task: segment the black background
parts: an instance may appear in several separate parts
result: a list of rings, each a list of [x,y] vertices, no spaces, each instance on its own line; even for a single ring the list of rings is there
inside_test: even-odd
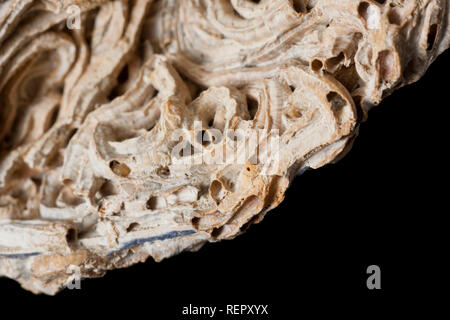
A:
[[[122,270],[109,271],[104,278],[82,280],[82,290],[66,290],[54,297],[36,296],[23,290],[13,280],[0,278],[0,291],[3,296],[27,306],[22,309],[47,311],[58,305],[73,313],[92,307],[101,312],[143,312],[144,318],[173,319],[196,319],[201,317],[181,317],[182,307],[190,304],[223,307],[227,304],[269,304],[270,319],[284,319],[286,315],[298,315],[313,302],[320,302],[316,312],[321,314],[336,300],[344,310],[364,305],[370,313],[386,300],[394,301],[406,297],[411,298],[434,294],[445,287],[444,283],[448,270],[443,261],[448,254],[448,246],[443,241],[448,226],[443,219],[448,212],[447,159],[449,118],[448,114],[450,91],[448,75],[450,59],[450,52],[446,52],[438,58],[419,82],[399,90],[370,112],[368,121],[362,124],[359,135],[350,153],[338,163],[297,177],[287,192],[285,201],[266,216],[262,223],[252,226],[247,233],[232,241],[206,245],[198,253],[185,253],[159,263],[151,261]],[[381,267],[381,291],[368,290],[366,286],[366,269],[372,263]]]

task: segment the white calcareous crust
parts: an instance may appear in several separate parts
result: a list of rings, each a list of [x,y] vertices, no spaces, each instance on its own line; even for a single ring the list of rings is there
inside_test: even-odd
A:
[[[7,0],[0,2],[0,274],[17,280],[25,288],[36,293],[55,294],[72,280],[74,267],[82,277],[100,277],[109,269],[125,267],[152,257],[157,261],[186,250],[196,250],[206,243],[236,237],[281,202],[291,180],[300,172],[336,161],[348,151],[367,112],[399,87],[418,80],[437,56],[450,46],[450,0],[259,0],[116,0]]]

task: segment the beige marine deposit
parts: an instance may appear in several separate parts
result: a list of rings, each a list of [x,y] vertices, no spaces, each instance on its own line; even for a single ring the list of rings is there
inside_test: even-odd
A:
[[[302,170],[319,167],[339,159],[351,146],[360,122],[366,118],[369,109],[400,87],[418,80],[438,55],[450,46],[449,0],[259,0],[154,0],[114,1],[94,0],[1,0],[0,5],[0,275],[15,279],[26,289],[36,293],[53,294],[64,288],[76,273],[82,277],[100,277],[109,269],[126,267],[151,257],[158,261],[186,250],[196,250],[206,243],[235,237],[281,202],[291,180]]]

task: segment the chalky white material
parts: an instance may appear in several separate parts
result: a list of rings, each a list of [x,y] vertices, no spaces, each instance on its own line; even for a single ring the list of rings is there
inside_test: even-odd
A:
[[[44,0],[8,0],[0,2],[0,274],[17,280],[26,289],[36,293],[56,294],[72,279],[74,267],[84,277],[100,277],[109,269],[126,267],[151,257],[158,261],[186,250],[196,250],[206,243],[236,237],[281,202],[291,180],[300,172],[336,161],[348,151],[357,134],[358,124],[367,117],[367,112],[395,90],[419,79],[438,55],[450,46],[449,0],[259,0],[136,0],[132,1]]]

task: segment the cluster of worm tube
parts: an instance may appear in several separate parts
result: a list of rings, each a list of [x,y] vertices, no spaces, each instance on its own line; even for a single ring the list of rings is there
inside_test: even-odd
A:
[[[194,250],[206,242],[235,237],[281,202],[289,183],[297,173],[338,160],[351,147],[360,122],[367,117],[367,111],[396,89],[419,79],[436,57],[449,46],[449,0],[344,0],[182,0],[125,0],[107,1],[7,0],[0,4],[0,273],[16,279],[31,291],[55,293],[69,277],[65,270],[70,265],[78,265],[83,276],[98,276],[108,269],[127,266],[151,256],[158,260],[185,250]],[[72,18],[69,8],[75,5],[80,9],[79,28],[68,28],[67,21]]]

